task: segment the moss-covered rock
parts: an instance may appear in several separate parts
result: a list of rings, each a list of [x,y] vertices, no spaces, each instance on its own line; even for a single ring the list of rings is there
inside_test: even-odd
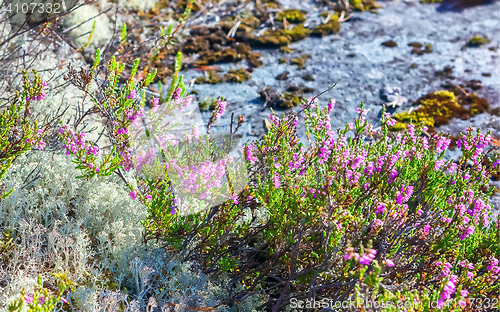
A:
[[[304,27],[301,23],[291,29],[278,29],[274,31],[267,31],[261,36],[252,38],[252,43],[257,46],[274,47],[278,47],[287,46],[292,42],[299,41],[307,37],[311,33],[311,29]]]
[[[300,10],[294,9],[287,9],[289,10],[284,10],[278,13],[277,17],[276,18],[277,21],[283,21],[285,17],[286,19],[289,23],[295,24],[302,23],[306,20],[305,16],[306,12]]]
[[[282,101],[278,106],[285,109],[292,108],[298,106],[301,102],[301,97],[292,93],[286,92],[285,92],[283,96],[283,100]]]
[[[224,75],[224,79],[226,82],[241,83],[251,78],[251,76],[249,72],[242,68],[241,68],[237,70],[230,70]]]
[[[205,77],[200,77],[196,78],[195,82],[198,84],[203,84],[207,83],[212,84],[217,84],[224,81],[223,80],[222,77],[221,77],[217,74],[215,70],[211,70],[206,72]]]
[[[283,53],[289,54],[292,53],[291,49],[287,46],[281,46],[280,48],[280,52]]]
[[[467,44],[468,47],[478,47],[485,44],[489,43],[490,41],[488,38],[479,36],[475,36],[470,39],[469,40]]]
[[[424,48],[422,50],[423,45],[418,43],[412,43],[413,48],[411,52],[411,54],[423,55],[424,54],[428,53],[432,53],[432,45],[430,44],[426,44]]]
[[[286,46],[290,44],[292,39],[290,35],[286,34],[281,30],[276,31],[267,31],[262,35],[258,37],[252,37],[252,44],[256,46],[260,46],[276,48],[282,46]]]
[[[336,14],[332,16],[328,22],[324,24],[319,25],[312,29],[311,36],[317,36],[321,37],[332,34],[338,33],[340,30],[340,23],[338,20],[338,15]]]
[[[248,56],[247,61],[249,66],[252,67],[258,67],[263,65],[264,64],[261,60],[262,54],[260,53],[250,53]]]
[[[294,58],[290,60],[290,64],[293,65],[297,65],[298,67],[298,69],[304,69],[305,67],[306,62],[310,57],[310,55],[309,54],[305,54],[300,57]]]
[[[376,9],[381,8],[377,4],[375,0],[350,0],[349,3],[354,9],[356,11],[370,11],[375,12]]]
[[[478,114],[483,113],[489,110],[489,104],[486,99],[478,97],[476,94],[465,94],[457,90],[451,91],[445,90],[441,90],[436,92],[427,94],[416,101],[416,105],[419,105],[419,108],[410,112],[397,113],[393,116],[397,123],[389,130],[394,131],[398,131],[403,129],[410,123],[417,125],[423,122],[425,126],[427,126],[431,132],[435,131],[435,127],[445,125],[449,123],[451,118],[468,119]]]

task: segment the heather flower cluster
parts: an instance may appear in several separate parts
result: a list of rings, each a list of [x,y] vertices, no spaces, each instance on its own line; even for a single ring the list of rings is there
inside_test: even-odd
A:
[[[82,159],[82,163],[89,169],[99,173],[100,168],[96,166],[94,162],[95,158],[99,153],[99,147],[91,142],[85,140],[86,133],[78,132],[71,128],[71,126],[66,124],[60,127],[59,131],[59,135],[61,139],[64,143],[61,147],[66,150],[66,155],[78,155]]]
[[[34,93],[30,96],[27,96],[26,98],[26,102],[28,102],[32,100],[40,101],[46,97],[46,95],[43,88],[41,88],[47,86],[46,82],[41,82],[41,87],[40,85],[37,89],[37,91],[33,92]]]
[[[363,254],[359,255],[358,253],[354,252],[354,248],[350,246],[347,250],[347,252],[344,257],[345,260],[354,259],[360,263],[362,265],[369,265],[372,260],[376,258],[377,251],[373,249],[368,249],[366,254]]]
[[[181,94],[182,94],[182,90],[181,88],[177,88],[175,91],[173,100],[175,105],[179,107],[179,111],[182,112],[183,112],[185,108],[191,105],[192,101],[192,96],[190,95],[185,96],[187,97],[182,97]]]

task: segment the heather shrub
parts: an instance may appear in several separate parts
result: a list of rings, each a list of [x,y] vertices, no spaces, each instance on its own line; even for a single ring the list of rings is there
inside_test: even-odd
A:
[[[169,136],[155,141],[160,155],[148,144],[146,153],[134,158],[130,134],[142,127],[138,117],[142,116],[145,99],[135,100],[141,89],[152,78],[148,75],[146,81],[134,84],[132,79],[121,88],[111,88],[102,101],[94,101],[102,107],[109,107],[114,125],[116,139],[111,154],[103,154],[103,159],[114,159],[109,167],[101,166],[79,134],[71,133],[77,142],[67,152],[76,155],[75,162],[87,177],[135,169],[135,186],[125,179],[132,199],[137,199],[146,206],[148,215],[144,224],[149,238],[164,241],[166,248],[179,252],[184,261],[195,261],[201,271],[225,285],[229,294],[224,301],[231,308],[257,294],[265,296],[267,302],[255,308],[278,311],[300,300],[327,300],[331,306],[346,300],[366,300],[397,304],[414,303],[447,310],[480,309],[472,298],[496,299],[499,294],[499,221],[493,219],[488,199],[494,189],[489,187],[489,177],[498,172],[499,157],[486,149],[492,136],[471,128],[465,130],[458,144],[463,156],[457,161],[445,157],[451,139],[444,134],[422,135],[423,126],[408,125],[405,131],[393,135],[387,129],[396,122],[383,111],[381,137],[375,141],[373,126],[365,119],[366,109],[358,108],[359,117],[344,128],[332,132],[329,116],[335,105],[334,99],[322,110],[313,98],[303,105],[308,143],[299,141],[297,134],[298,114],[280,117],[271,114],[272,127],[261,141],[245,146],[246,168],[220,163],[218,167],[200,167],[200,156],[210,156],[215,163],[231,150],[233,128],[221,148],[208,136],[202,136],[196,127],[184,133],[185,141],[181,144]],[[175,75],[168,96],[163,99],[151,99],[148,112],[153,124],[158,105],[166,107],[169,112],[189,106],[181,76]],[[247,186],[236,192],[231,186],[239,171],[248,172]],[[209,135],[212,123],[224,113],[226,103],[220,99],[206,128]],[[160,133],[177,125],[169,121],[161,126],[146,128],[142,133]],[[194,198],[200,206],[193,210],[184,210],[183,205]],[[108,65],[115,79],[119,67],[113,60]],[[179,192],[175,185],[181,185],[189,194]],[[137,293],[148,293],[147,289],[137,286]],[[222,173],[213,182],[213,173]],[[450,306],[448,299],[456,299]],[[105,168],[96,172],[94,168]]]
[[[241,300],[254,293],[268,294],[266,306],[274,311],[280,310],[293,300],[328,299],[334,303],[349,299],[414,301],[427,303],[435,300],[440,308],[448,298],[460,299],[453,308],[465,307],[475,308],[473,301],[466,301],[466,296],[496,298],[499,293],[499,221],[492,219],[488,197],[494,189],[488,187],[490,175],[498,170],[498,155],[490,157],[485,149],[492,137],[468,128],[459,143],[463,156],[457,163],[444,157],[451,141],[445,134],[435,134],[430,138],[421,135],[422,127],[409,126],[405,131],[396,135],[388,133],[387,126],[395,122],[383,112],[381,140],[374,140],[372,127],[365,118],[366,111],[360,106],[358,119],[335,132],[330,129],[329,114],[335,105],[333,101],[321,110],[315,101],[305,108],[308,148],[297,139],[298,116],[294,114],[280,118],[271,114],[273,126],[263,140],[245,148],[249,172],[249,187],[235,198],[196,218],[170,213],[172,203],[165,204],[164,213],[151,218],[156,221],[145,225],[154,238],[160,237],[186,254],[186,258],[200,261],[203,268],[214,277],[227,272],[231,277],[228,288],[243,282],[247,289],[231,293],[230,303]],[[263,221],[253,218],[242,223],[236,221],[248,210],[253,211],[265,209],[267,216]],[[409,293],[413,296],[396,297],[395,292]],[[162,210],[153,206],[157,214]]]
[[[4,177],[8,169],[16,157],[36,147],[43,149],[46,144],[43,140],[45,131],[48,130],[54,120],[49,120],[45,119],[39,128],[38,121],[34,118],[30,108],[31,102],[42,100],[45,96],[43,88],[46,84],[41,81],[41,77],[33,70],[35,78],[33,82],[29,82],[26,70],[23,74],[24,79],[23,92],[17,92],[14,99],[7,108],[2,110],[0,116],[0,180]],[[0,192],[0,199],[7,197],[13,190],[9,190]]]

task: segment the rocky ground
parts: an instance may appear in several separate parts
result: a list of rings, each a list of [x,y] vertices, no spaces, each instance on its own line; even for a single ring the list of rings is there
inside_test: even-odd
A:
[[[315,93],[305,94],[310,96],[323,91],[337,81],[337,86],[318,98],[325,105],[331,97],[337,99],[337,106],[333,113],[332,127],[340,127],[357,116],[355,109],[363,102],[370,111],[368,116],[377,125],[383,104],[396,99],[400,105],[388,111],[393,112],[407,111],[417,99],[426,94],[450,85],[460,84],[466,93],[474,93],[487,99],[490,105],[490,111],[465,120],[454,118],[449,124],[435,128],[456,135],[469,126],[479,127],[492,132],[495,138],[500,138],[500,118],[497,111],[500,106],[500,63],[499,56],[500,28],[500,3],[496,2],[465,8],[460,7],[457,3],[423,4],[418,1],[395,0],[378,2],[382,7],[377,14],[369,12],[354,12],[351,19],[342,23],[340,33],[319,38],[310,37],[290,45],[292,54],[284,54],[275,49],[261,49],[263,66],[254,69],[250,79],[242,83],[194,84],[192,90],[198,91],[197,100],[201,101],[224,96],[228,102],[228,115],[213,129],[227,131],[230,113],[244,115],[247,122],[240,131],[242,142],[256,140],[265,133],[264,119],[269,118],[270,108],[262,109],[263,102],[259,97],[259,91],[270,85],[283,93],[291,85],[301,85],[315,89]],[[303,24],[314,23],[318,8],[313,3],[282,0],[281,4],[286,8],[299,8],[308,12],[309,19]],[[280,64],[280,59],[285,58],[289,60],[305,54],[310,55],[303,69],[287,63]],[[491,41],[478,47],[467,46],[468,41],[474,36],[486,37]],[[246,68],[244,61],[239,63],[217,64],[223,70]],[[203,76],[203,71],[189,70],[185,72],[185,82]],[[494,196],[491,204],[500,209],[500,196]],[[411,53],[416,42],[423,46],[416,50],[425,52]],[[206,123],[211,113],[202,111],[201,116]],[[402,91],[394,97],[386,96],[398,88]],[[450,156],[458,156],[458,151],[451,151]],[[277,76],[284,73],[281,80],[276,80]],[[284,110],[274,109],[281,114]]]
[[[378,2],[382,7],[377,14],[369,12],[354,12],[351,19],[343,23],[340,33],[320,38],[310,37],[290,45],[293,54],[284,54],[275,49],[261,50],[264,65],[255,69],[250,80],[241,83],[196,84],[191,88],[199,92],[198,101],[224,96],[229,102],[228,109],[236,115],[244,115],[248,122],[242,129],[243,141],[255,140],[264,133],[263,119],[269,117],[270,109],[261,110],[262,102],[259,98],[259,90],[270,85],[283,92],[291,85],[304,85],[317,91],[306,96],[313,95],[329,87],[332,83],[337,82],[337,86],[319,98],[321,103],[326,104],[330,97],[337,99],[337,107],[333,113],[332,126],[339,127],[356,117],[355,109],[362,101],[370,110],[369,117],[374,120],[378,119],[385,98],[381,97],[380,89],[401,88],[401,99],[408,99],[398,111],[407,110],[415,100],[429,92],[441,89],[446,82],[465,85],[472,80],[481,81],[472,83],[476,93],[487,98],[492,108],[499,108],[500,80],[500,69],[499,62],[500,6],[499,2],[462,9],[451,4],[422,4],[417,1],[393,1]],[[456,134],[471,125],[491,130],[496,137],[500,134],[498,126],[500,118],[486,112],[468,120],[453,119],[450,124],[437,129]],[[281,1],[284,8],[300,8],[308,12],[308,16],[317,16],[316,8],[313,3],[294,1]],[[310,55],[303,70],[296,65],[279,64],[279,58],[291,59],[306,54]],[[489,38],[492,42],[478,47],[466,47],[467,41],[476,35]],[[218,64],[224,70],[246,68],[246,63]],[[411,53],[413,49],[408,43],[420,43],[422,52],[428,44],[430,53]],[[185,73],[186,81],[203,76],[202,71],[190,70]],[[289,71],[287,80],[277,80],[276,76]],[[209,113],[202,113],[204,120],[208,119]],[[228,116],[221,124],[228,124]],[[313,22],[313,17],[304,23]],[[397,45],[392,48],[384,45]],[[444,70],[448,65],[451,70]]]

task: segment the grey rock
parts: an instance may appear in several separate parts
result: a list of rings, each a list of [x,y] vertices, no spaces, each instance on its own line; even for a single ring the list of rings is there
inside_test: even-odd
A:
[[[384,85],[382,89],[380,91],[380,98],[384,101],[386,105],[394,108],[399,107],[405,104],[408,100],[404,97],[401,94],[401,89],[398,87],[391,87],[387,85]]]

